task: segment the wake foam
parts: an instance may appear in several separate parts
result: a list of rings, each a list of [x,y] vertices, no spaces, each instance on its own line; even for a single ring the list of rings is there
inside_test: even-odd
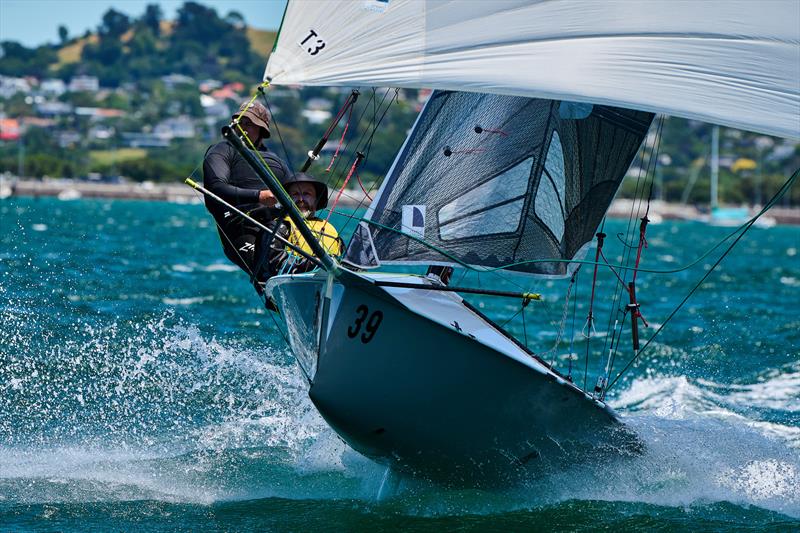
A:
[[[363,478],[380,469],[348,449],[324,422],[308,399],[306,382],[285,349],[249,341],[220,341],[168,313],[136,324],[117,322],[99,327],[86,323],[76,324],[66,340],[53,343],[35,358],[23,349],[29,338],[21,323],[2,335],[8,349],[0,352],[0,384],[6,384],[0,399],[0,496],[0,500],[32,502],[151,498],[206,503],[221,500],[271,496],[300,497],[323,494],[335,498],[343,485],[322,479],[331,474],[360,491]],[[348,470],[353,464],[360,473]]]

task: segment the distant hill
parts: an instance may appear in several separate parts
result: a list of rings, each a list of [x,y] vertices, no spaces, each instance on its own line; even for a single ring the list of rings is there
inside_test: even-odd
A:
[[[57,77],[65,81],[77,75],[96,76],[103,87],[115,88],[124,83],[146,84],[165,75],[175,73],[199,79],[215,79],[227,82],[247,82],[260,77],[277,33],[248,27],[241,13],[232,11],[222,16],[214,9],[192,1],[187,1],[178,10],[175,20],[163,20],[160,8],[154,4],[148,5],[144,14],[137,18],[129,16],[112,8],[104,14],[96,29],[82,36],[66,40],[59,45],[48,44],[29,49],[15,41],[0,41],[0,75],[10,76]]]
[[[246,33],[248,39],[253,50],[253,51],[266,58],[268,57],[274,45],[278,33],[274,31],[264,30],[248,27]]]
[[[80,63],[84,47],[88,44],[97,45],[101,39],[95,31],[88,36],[76,38],[61,46],[54,46],[58,61],[49,65],[49,71],[55,73],[66,65]],[[269,56],[278,34],[274,31],[255,28],[247,26],[245,32],[252,51],[265,59]],[[161,35],[166,36],[171,35],[174,22],[164,20],[160,22]],[[130,30],[121,36],[120,41],[124,43],[129,42],[134,35],[134,31]]]
[[[50,70],[54,72],[66,65],[80,62],[83,49],[86,44],[98,45],[99,40],[98,33],[94,32],[88,36],[77,38],[61,46],[55,45],[58,62],[50,64]],[[246,35],[252,50],[259,55],[267,58],[272,50],[278,33],[270,30],[264,30],[247,26]],[[171,34],[174,23],[170,21],[160,21],[161,35],[167,36]],[[120,38],[122,42],[128,42],[135,33],[130,30]]]

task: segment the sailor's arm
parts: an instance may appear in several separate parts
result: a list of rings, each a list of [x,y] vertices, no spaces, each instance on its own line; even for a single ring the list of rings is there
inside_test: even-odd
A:
[[[206,156],[203,163],[203,175],[205,188],[229,202],[235,205],[250,203],[258,203],[269,206],[273,206],[277,203],[274,195],[268,190],[246,189],[230,184],[230,170],[232,162],[232,150],[217,150],[215,146]]]

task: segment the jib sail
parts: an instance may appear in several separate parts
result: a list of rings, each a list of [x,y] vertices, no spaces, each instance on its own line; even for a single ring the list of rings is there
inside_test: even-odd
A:
[[[443,91],[432,95],[394,164],[345,255],[348,262],[365,268],[385,263],[467,264],[486,267],[503,267],[539,275],[566,275],[569,260],[574,259],[592,238],[652,122],[652,113],[605,106],[503,95]]]

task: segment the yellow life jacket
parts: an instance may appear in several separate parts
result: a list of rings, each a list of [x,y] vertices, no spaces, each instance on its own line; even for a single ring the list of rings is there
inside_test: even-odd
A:
[[[339,237],[338,233],[334,226],[330,223],[317,218],[307,218],[306,223],[309,227],[324,249],[331,255],[338,258],[342,255],[343,251],[342,241]],[[288,217],[285,218],[289,228],[289,234],[288,241],[310,255],[314,255],[310,247],[299,231]],[[287,252],[293,255],[298,255],[288,247]]]

